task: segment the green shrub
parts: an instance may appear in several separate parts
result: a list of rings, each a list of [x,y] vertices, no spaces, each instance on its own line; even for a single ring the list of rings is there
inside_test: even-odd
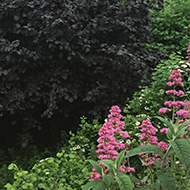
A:
[[[91,169],[90,165],[85,158],[96,158],[96,154],[95,152],[97,143],[96,142],[98,136],[98,132],[101,126],[96,119],[91,123],[87,123],[87,118],[83,116],[81,120],[80,128],[78,130],[76,134],[70,131],[70,138],[67,144],[65,141],[65,137],[67,136],[63,131],[61,134],[62,141],[56,146],[60,151],[56,155],[56,157],[50,157],[37,161],[35,160],[39,160],[39,155],[38,151],[35,147],[31,147],[27,149],[24,159],[24,163],[20,162],[21,157],[13,157],[16,158],[11,165],[9,165],[9,170],[14,170],[14,181],[7,183],[5,187],[10,190],[19,189],[17,190],[26,189],[32,190],[39,189],[51,190],[58,189],[69,189],[67,190],[76,189],[76,190],[81,189],[81,186],[86,183],[89,179]],[[42,151],[41,155],[49,155],[46,153],[53,153],[47,150],[43,152]],[[31,163],[37,163],[31,167]],[[31,152],[34,154],[32,158]],[[31,154],[26,155],[27,152]]]
[[[86,122],[87,118],[83,116],[82,118],[81,116],[81,124],[79,125],[80,127],[77,132],[76,134],[75,134],[70,131],[70,134],[71,136],[69,141],[70,147],[72,150],[77,151],[79,155],[84,155],[87,157],[91,157],[95,158],[97,154],[95,152],[97,144],[98,132],[102,125],[100,124],[99,124],[98,120],[93,120],[93,122],[91,123]]]
[[[158,108],[163,106],[164,103],[166,99],[166,96],[165,91],[168,90],[168,86],[166,84],[170,74],[172,70],[179,69],[180,69],[181,72],[183,76],[183,81],[184,83],[183,90],[188,93],[182,98],[183,100],[189,98],[189,84],[188,86],[189,80],[188,74],[185,69],[190,67],[190,64],[185,61],[182,56],[176,55],[177,54],[173,54],[169,57],[172,59],[162,61],[162,63],[157,66],[152,74],[152,80],[153,80],[150,86],[140,86],[141,90],[138,92],[134,93],[133,98],[130,102],[129,100],[129,105],[133,113],[137,114],[146,114],[150,116],[154,116],[158,114]]]
[[[190,22],[189,24],[190,16],[190,0],[164,0],[163,7],[160,11],[155,10],[151,10],[152,15],[151,20],[155,23],[156,27],[153,31],[154,35],[152,39],[152,43],[151,45],[147,45],[148,47],[155,48],[159,50],[165,50],[165,52],[171,54],[174,52],[179,53],[177,52],[181,52],[184,57],[186,54],[187,44],[190,40]]]
[[[70,190],[74,189],[77,190],[81,188],[79,187],[89,180],[89,172],[88,163],[85,157],[80,157],[74,150],[66,154],[64,150],[56,154],[56,158],[52,157],[46,158],[41,160],[34,165],[31,170],[28,171],[20,169],[14,164],[9,165],[8,170],[14,170],[14,182],[11,184],[9,183],[5,185],[6,189],[11,190],[20,190],[24,189],[33,190],[39,189],[50,190],[55,190],[66,189]]]

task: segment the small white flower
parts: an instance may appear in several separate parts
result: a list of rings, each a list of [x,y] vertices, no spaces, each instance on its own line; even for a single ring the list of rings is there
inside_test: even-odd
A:
[[[38,162],[43,162],[45,160],[43,159]]]
[[[181,162],[177,161],[176,160],[176,164],[179,164]]]
[[[135,136],[140,137],[141,135],[141,133],[136,133]]]
[[[50,174],[48,173],[50,172],[46,172],[46,175]]]
[[[188,66],[186,65],[181,65],[181,67],[186,68]]]
[[[138,126],[140,125],[140,122],[137,121],[135,124]]]
[[[131,144],[131,140],[127,140],[126,142],[130,144]]]

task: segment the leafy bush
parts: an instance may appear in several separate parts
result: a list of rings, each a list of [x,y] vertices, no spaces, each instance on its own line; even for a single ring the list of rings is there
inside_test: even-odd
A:
[[[184,97],[182,97],[183,100],[188,99],[189,99],[189,72],[185,71],[187,70],[185,69],[190,67],[190,64],[185,61],[182,56],[176,55],[177,54],[173,54],[169,57],[172,59],[168,60],[162,61],[162,63],[157,66],[152,74],[152,80],[153,80],[150,86],[140,86],[141,90],[138,92],[134,93],[133,99],[130,101],[129,105],[133,113],[137,114],[146,114],[150,116],[154,116],[158,114],[158,107],[162,107],[165,101],[167,96],[166,97],[165,91],[169,89],[168,88],[166,84],[170,74],[172,70],[178,69],[182,72],[184,84],[183,89],[186,93]]]
[[[122,5],[117,0],[95,1],[84,0],[80,1],[55,0],[51,1],[45,0],[41,1],[35,0],[15,0],[1,2],[0,31],[0,80],[2,81],[0,85],[0,111],[4,114],[2,119],[1,128],[1,141],[9,147],[15,145],[16,138],[15,134],[24,133],[20,138],[20,146],[25,146],[32,141],[41,145],[42,147],[55,145],[60,130],[75,130],[81,116],[84,115],[99,118],[103,118],[109,107],[115,103],[123,105],[127,97],[131,97],[141,83],[142,75],[146,80],[147,85],[150,81],[150,74],[152,70],[166,55],[156,51],[146,49],[144,43],[150,43],[151,34],[149,14],[149,9],[153,6],[145,2],[141,3],[136,3],[132,0],[128,0],[126,4]],[[41,132],[34,129],[41,129]]]
[[[76,134],[72,133],[71,131],[69,132],[71,136],[69,140],[70,148],[75,151],[80,155],[84,155],[88,158],[94,158],[96,157],[95,148],[97,146],[97,142],[96,141],[98,136],[98,132],[102,125],[96,120],[92,120],[94,121],[91,123],[86,122],[87,118],[83,116],[82,118],[81,116],[81,124],[79,125],[80,127],[77,132]]]
[[[64,151],[57,153],[57,158],[50,157],[45,159],[43,159],[36,163],[30,171],[22,170],[20,169],[14,164],[9,165],[9,170],[14,170],[14,181],[12,185],[9,182],[5,187],[9,190],[19,190],[26,189],[30,190],[39,189],[56,189],[54,190],[65,189],[69,190],[76,189],[74,190],[80,189],[80,186],[86,182],[89,178],[88,164],[86,158],[80,158],[75,151],[71,151],[69,154],[64,152]]]
[[[159,50],[163,50],[169,54],[176,52],[177,53],[182,53],[183,56],[187,55],[186,54],[186,45],[190,40],[190,33],[189,35],[190,26],[189,22],[190,18],[189,11],[190,13],[190,0],[164,0],[163,7],[160,11],[154,10],[151,11],[152,15],[151,20],[155,23],[154,27],[156,26],[153,31],[154,35],[152,39],[152,44],[147,47],[155,48]]]
[[[81,123],[79,128],[76,134],[70,131],[70,138],[68,142],[64,140],[68,138],[66,133],[62,130],[61,137],[62,141],[58,143],[56,150],[58,151],[56,159],[54,156],[54,151],[46,150],[39,152],[39,149],[35,146],[29,146],[25,148],[21,148],[21,150],[17,152],[13,151],[11,154],[12,162],[8,169],[13,171],[11,172],[7,170],[8,164],[3,166],[0,170],[5,173],[2,176],[3,180],[0,179],[3,186],[6,185],[6,189],[49,189],[80,189],[81,185],[86,183],[89,178],[89,164],[85,158],[90,158],[94,159],[96,157],[95,148],[93,148],[97,145],[96,141],[98,134],[98,132],[101,126],[96,119],[92,123],[88,123],[86,117],[81,117]],[[43,157],[47,159],[39,159]]]

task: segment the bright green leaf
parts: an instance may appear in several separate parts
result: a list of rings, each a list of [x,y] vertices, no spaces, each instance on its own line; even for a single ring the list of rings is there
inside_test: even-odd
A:
[[[163,152],[161,148],[156,145],[142,145],[144,146],[140,146],[133,149],[128,153],[127,153],[125,157],[124,155],[124,158],[128,158],[132,156],[138,155],[144,153],[154,153],[163,154]]]
[[[115,178],[119,186],[120,190],[133,190],[133,186],[129,177],[129,176],[123,173],[119,172],[117,176],[115,176]]]
[[[91,181],[86,184],[83,186],[82,185],[82,190],[89,190],[93,188],[102,181],[98,180],[93,180],[95,181]]]
[[[116,161],[116,165],[117,169],[116,167],[117,171],[121,166],[121,164],[124,159],[124,155],[126,151],[127,150],[124,150],[120,152],[117,157],[115,163]]]
[[[100,164],[93,160],[88,160],[91,164],[93,167],[94,168],[95,168],[97,172],[101,175],[102,175],[103,168],[102,167]]]
[[[190,168],[190,160],[189,162],[190,156],[190,146],[189,141],[183,138],[179,139],[174,140],[176,141],[172,141],[170,142],[173,148],[175,153],[182,163],[183,164],[188,168]]]
[[[104,160],[99,160],[99,162],[103,163],[109,170],[110,171],[113,173],[114,167],[114,161],[107,159],[102,159]]]

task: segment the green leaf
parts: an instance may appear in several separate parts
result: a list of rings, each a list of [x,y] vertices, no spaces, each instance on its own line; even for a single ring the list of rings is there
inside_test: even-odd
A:
[[[124,159],[124,155],[126,151],[127,150],[124,150],[120,152],[117,157],[115,163],[116,161],[116,169],[118,170],[121,166],[121,164]]]
[[[71,157],[71,159],[76,157],[75,154],[71,154],[70,152],[69,157],[70,159]]]
[[[46,187],[43,183],[39,183],[38,186],[40,188],[46,189]]]
[[[95,168],[97,172],[101,175],[102,175],[103,169],[101,165],[95,161],[93,160],[88,160],[91,164],[93,167],[94,168]]]
[[[153,117],[157,118],[165,124],[166,124],[167,127],[171,129],[172,132],[174,132],[173,125],[172,126],[171,122],[164,118],[159,116],[155,116]]]
[[[104,164],[109,170],[109,171],[113,173],[114,167],[114,161],[108,159],[105,159],[97,161],[100,162]]]
[[[162,164],[161,162],[156,159],[154,161],[155,166],[159,168],[161,168]]]
[[[188,168],[190,168],[190,160],[189,162],[190,156],[190,146],[189,141],[183,138],[179,139],[174,140],[176,141],[172,141],[170,142],[173,148],[175,153],[182,163],[183,164]]]
[[[63,155],[63,153],[58,153],[55,155],[59,158],[61,158]]]
[[[190,120],[184,122],[178,127],[181,129],[187,125],[190,124]]]
[[[107,175],[104,175],[102,176],[104,181],[105,181],[105,183],[106,187],[110,187],[110,186],[114,179],[114,175],[113,174],[109,172]]]
[[[115,176],[115,178],[119,186],[120,190],[133,190],[133,186],[129,177],[129,176],[123,173],[119,172],[117,176]]]
[[[186,127],[184,127],[180,129],[177,133],[176,138],[180,137],[183,133],[184,135],[184,131],[188,128]]]
[[[82,185],[82,190],[89,190],[93,188],[101,182],[100,180],[93,180],[95,181],[91,181],[86,184],[83,186]]]
[[[99,183],[95,186],[94,187],[92,190],[102,190],[106,188],[106,185],[104,181],[99,181]]]
[[[132,175],[129,176],[132,182],[136,182],[141,183],[141,180]]]
[[[173,136],[170,128],[167,129],[167,134],[166,134],[169,140],[173,140]]]
[[[176,189],[175,184],[175,180],[174,175],[173,173],[168,171],[169,172],[160,172],[159,170],[158,174],[158,178],[160,182],[162,187],[163,187],[163,190],[174,190]]]
[[[133,149],[128,153],[127,152],[126,156],[123,157],[126,158],[137,155],[144,153],[154,153],[163,154],[163,152],[161,148],[156,145],[142,145],[144,146],[140,146]]]
[[[11,163],[8,167],[8,170],[10,170],[14,169],[14,164]]]

